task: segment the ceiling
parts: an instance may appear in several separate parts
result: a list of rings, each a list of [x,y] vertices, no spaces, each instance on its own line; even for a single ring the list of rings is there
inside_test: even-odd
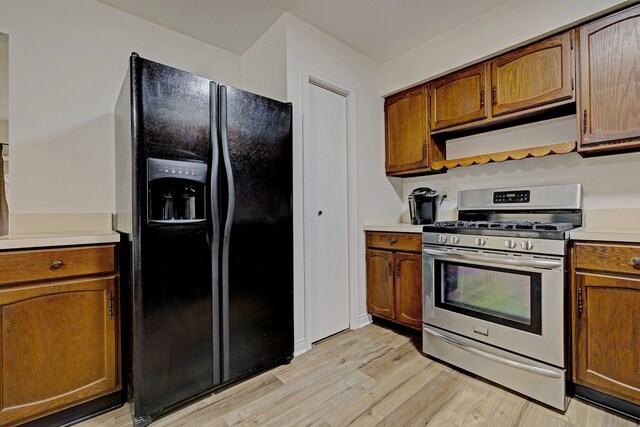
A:
[[[509,0],[279,0],[96,0],[162,26],[237,54],[242,54],[286,11],[309,23],[338,40],[378,62],[383,63]]]

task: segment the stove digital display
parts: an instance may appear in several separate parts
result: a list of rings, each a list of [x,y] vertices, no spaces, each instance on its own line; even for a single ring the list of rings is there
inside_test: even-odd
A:
[[[518,203],[530,203],[530,190],[519,190],[521,191],[501,192],[493,192],[493,204]]]

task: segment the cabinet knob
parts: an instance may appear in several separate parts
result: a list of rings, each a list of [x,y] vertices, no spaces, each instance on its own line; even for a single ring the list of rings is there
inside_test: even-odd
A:
[[[633,258],[632,261],[635,266],[640,266],[640,258]]]
[[[51,265],[51,269],[56,270],[60,268],[64,265],[63,261],[59,260],[55,260]]]
[[[389,239],[390,243],[393,244],[397,243],[397,239],[394,237],[393,237]]]

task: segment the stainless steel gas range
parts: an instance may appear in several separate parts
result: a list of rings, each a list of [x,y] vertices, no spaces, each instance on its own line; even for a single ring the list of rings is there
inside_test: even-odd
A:
[[[568,403],[566,395],[566,354],[565,299],[567,283],[566,254],[568,231],[582,224],[582,185],[576,184],[460,191],[458,197],[458,221],[440,222],[423,227],[423,280],[424,306],[423,351],[427,354],[498,383],[548,405],[564,411]]]

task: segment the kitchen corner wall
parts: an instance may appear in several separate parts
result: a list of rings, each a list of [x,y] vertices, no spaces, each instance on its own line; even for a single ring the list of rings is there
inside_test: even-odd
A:
[[[286,15],[282,15],[241,57],[242,88],[249,91],[284,102],[288,102],[287,93],[287,32]]]
[[[294,316],[296,353],[310,349],[311,343],[305,335],[305,320],[303,206],[303,129],[305,120],[303,106],[306,87],[305,72],[344,88],[355,92],[355,122],[348,125],[355,127],[355,151],[357,155],[354,160],[357,194],[348,196],[356,198],[356,221],[351,230],[358,238],[350,254],[350,266],[357,269],[357,316],[360,322],[367,321],[366,295],[365,248],[363,225],[369,223],[394,223],[400,220],[402,185],[401,179],[388,179],[384,174],[384,144],[379,143],[384,131],[383,100],[378,91],[379,64],[334,39],[291,14],[285,13],[242,57],[243,87],[261,94],[292,102],[294,111],[294,282]],[[281,89],[284,81],[286,92]]]
[[[0,4],[0,31],[10,35],[9,78],[11,130],[11,214],[108,213],[114,212],[114,135],[113,110],[128,64],[129,56],[134,50],[144,57],[236,86],[240,81],[240,60],[239,56],[169,30],[92,0],[3,0]]]
[[[355,126],[355,147],[356,157],[349,167],[355,164],[355,175],[357,194],[349,194],[350,198],[356,198],[356,224],[352,224],[358,239],[350,254],[349,266],[357,269],[357,311],[359,322],[366,318],[366,286],[364,224],[398,222],[402,191],[399,180],[388,180],[384,174],[384,145],[379,142],[384,132],[383,100],[378,91],[379,65],[373,61],[292,15],[286,13],[287,31],[287,64],[288,98],[294,105],[294,208],[297,212],[294,229],[302,233],[302,163],[304,117],[302,109],[305,86],[304,76],[307,72],[345,89],[353,90],[355,99],[355,123],[349,123],[348,127]],[[298,343],[305,338],[299,327],[304,325],[304,312],[296,314],[296,339]],[[303,262],[296,262],[296,284],[304,283]],[[304,307],[304,292],[297,292],[295,307]],[[296,254],[302,254],[303,242],[299,233],[296,242]],[[307,341],[308,349],[311,343]]]

